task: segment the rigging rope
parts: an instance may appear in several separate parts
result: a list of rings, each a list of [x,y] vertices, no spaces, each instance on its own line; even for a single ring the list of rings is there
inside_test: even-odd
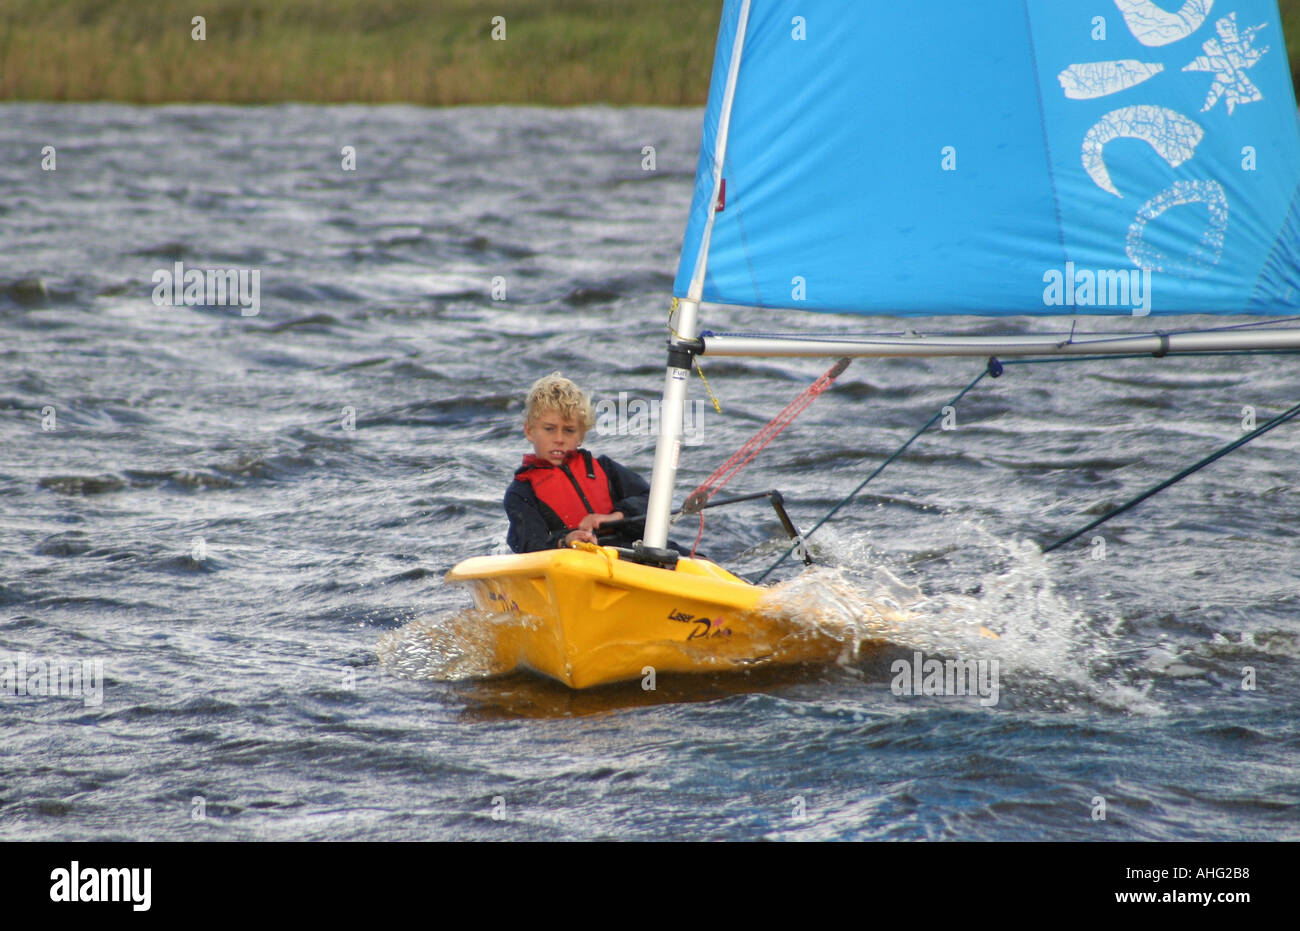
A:
[[[1057,541],[1043,549],[1044,553],[1050,552],[1183,479],[1216,460],[1280,425],[1300,415],[1299,404],[1242,437],[1072,534]],[[754,579],[756,583],[761,582],[793,553],[803,546],[804,542],[898,457],[923,433],[943,416],[942,406],[935,414],[851,492],[827,512],[810,530],[803,534],[767,569]],[[970,391],[987,375],[997,378],[1005,365],[1076,362],[1132,358],[1151,358],[1152,354],[1148,352],[1119,355],[1079,356],[1001,360],[990,358],[985,369],[943,407],[953,406]],[[1296,350],[1270,350],[1200,351],[1180,353],[1178,355],[1254,355],[1297,354]]]
[[[871,481],[906,450],[921,434],[943,416],[943,406],[939,411],[910,437],[903,445],[890,456],[853,490],[816,523],[811,530],[804,534],[789,547],[776,562],[755,579],[756,583],[760,582],[778,567],[841,508],[851,500]],[[983,371],[944,406],[953,406],[972,389],[987,375],[997,376],[1002,372],[995,359],[991,359]]]
[[[842,358],[801,393],[686,497],[678,517],[696,511],[700,512],[700,529],[692,550],[692,555],[702,537],[704,522],[701,506],[747,465],[806,408],[832,385],[834,381],[850,364],[849,358]]]
[[[741,470],[823,392],[828,388],[850,363],[849,359],[843,358],[802,392],[687,496],[682,508],[683,514],[695,511]]]
[[[1300,403],[1289,410],[1180,472],[1112,510],[1080,529],[1043,548],[1042,553],[1048,553],[1130,509],[1148,498],[1178,482],[1261,435],[1300,415]]]

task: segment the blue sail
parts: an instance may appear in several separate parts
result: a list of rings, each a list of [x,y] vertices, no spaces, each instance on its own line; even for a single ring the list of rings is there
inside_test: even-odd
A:
[[[678,297],[749,306],[883,314],[1294,313],[1300,310],[1300,127],[1277,7],[1271,0],[1170,0],[933,0],[924,4],[882,0],[725,0],[705,117],[696,186],[674,290]]]

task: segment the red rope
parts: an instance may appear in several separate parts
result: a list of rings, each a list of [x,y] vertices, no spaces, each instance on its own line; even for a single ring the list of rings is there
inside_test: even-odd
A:
[[[699,508],[737,474],[783,431],[804,410],[821,394],[827,390],[850,363],[849,358],[842,358],[792,401],[716,470],[687,497],[682,510],[686,512]],[[700,510],[700,530],[692,550],[693,555],[703,534],[704,516]]]
[[[694,557],[703,534],[704,530],[704,516],[703,511],[699,512],[700,521],[697,536],[692,546],[691,556]]]

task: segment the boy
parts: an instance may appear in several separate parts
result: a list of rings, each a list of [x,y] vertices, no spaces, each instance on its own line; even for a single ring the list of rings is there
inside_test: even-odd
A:
[[[576,541],[597,542],[596,533],[603,522],[645,515],[650,487],[641,477],[605,456],[594,457],[580,446],[588,430],[596,423],[589,397],[574,383],[557,372],[536,381],[531,388],[526,403],[524,432],[535,452],[526,456],[503,500],[510,523],[507,541],[513,552],[522,553],[567,546]],[[629,545],[641,537],[639,528],[619,532],[617,543]]]

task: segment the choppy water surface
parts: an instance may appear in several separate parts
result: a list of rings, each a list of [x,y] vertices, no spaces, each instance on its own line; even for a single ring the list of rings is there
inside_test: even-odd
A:
[[[102,662],[102,697],[0,696],[0,836],[11,839],[841,838],[862,839],[1297,839],[1298,661],[1296,427],[1282,428],[1058,554],[1037,547],[1238,435],[1247,405],[1263,419],[1298,400],[1292,357],[1198,358],[1012,367],[959,404],[954,430],[929,432],[814,540],[821,568],[779,570],[773,610],[853,640],[879,638],[873,598],[907,609],[879,646],[831,667],[675,678],[577,693],[521,673],[496,678],[467,595],[439,581],[458,559],[503,548],[502,492],[522,452],[522,393],[536,376],[562,369],[602,399],[653,399],[661,385],[668,294],[692,184],[699,113],[656,110],[5,106],[0,124],[0,508],[0,660]],[[798,524],[809,526],[978,372],[977,362],[860,360],[727,490],[781,489]],[[830,363],[705,360],[724,413],[704,412],[683,458],[683,492],[706,475]],[[260,309],[155,306],[152,275],[175,266],[259,270]],[[760,572],[781,553],[778,523],[758,503],[710,513],[702,549],[739,572]],[[999,662],[998,698],[894,694],[894,663],[917,656]],[[880,331],[897,322],[712,309],[704,320],[711,329]],[[588,445],[648,473],[653,436],[590,436]],[[1007,325],[967,319],[944,324],[984,333]],[[656,146],[657,171],[641,170],[645,145]],[[57,170],[41,170],[42,147],[55,147]],[[356,171],[342,169],[343,146],[355,146]]]

